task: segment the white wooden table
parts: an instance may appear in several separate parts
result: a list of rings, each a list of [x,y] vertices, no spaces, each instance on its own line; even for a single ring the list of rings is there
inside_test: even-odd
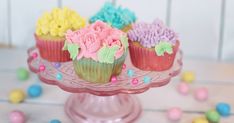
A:
[[[203,116],[205,111],[214,108],[216,103],[221,102],[225,102],[229,103],[232,107],[234,109],[234,64],[228,63],[222,63],[206,61],[196,60],[184,60],[184,70],[191,70],[195,72],[197,77],[196,78],[197,80],[192,85],[191,93],[187,96],[182,96],[176,92],[176,86],[179,81],[179,77],[173,79],[171,83],[164,87],[152,89],[142,94],[137,95],[140,99],[142,103],[144,112],[138,122],[139,123],[169,123],[165,116],[165,112],[168,108],[177,106],[182,108],[184,112],[183,118],[179,123],[191,123],[195,117]],[[43,87],[44,91],[42,96],[38,98],[34,99],[27,98],[24,103],[18,104],[12,104],[8,102],[8,95],[11,89],[20,88],[26,90],[30,85],[35,83],[39,81],[36,75],[32,73],[29,80],[22,82],[18,81],[16,77],[16,69],[20,67],[27,67],[26,58],[27,60],[27,54],[25,49],[16,49],[12,50],[6,49],[0,49],[0,123],[9,123],[8,115],[12,110],[17,109],[24,111],[26,114],[28,119],[27,120],[28,123],[48,123],[52,119],[56,118],[61,120],[64,123],[71,123],[71,122],[64,113],[63,108],[64,103],[70,93],[62,91],[62,90],[55,86],[52,86],[41,83]],[[210,96],[208,101],[204,102],[198,102],[194,99],[192,95],[192,91],[200,87],[205,87],[209,89]],[[234,123],[234,115],[229,116],[231,117],[226,118],[222,118],[221,123]],[[233,109],[231,113],[234,113]]]

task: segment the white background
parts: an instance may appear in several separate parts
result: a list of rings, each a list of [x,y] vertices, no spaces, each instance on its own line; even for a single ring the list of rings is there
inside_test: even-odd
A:
[[[195,58],[213,60],[234,61],[234,12],[234,0],[117,0],[112,2],[130,9],[134,11],[140,21],[145,21],[150,22],[157,17],[161,19],[179,33],[181,41],[181,46],[184,52],[186,58]],[[33,35],[37,18],[45,11],[49,11],[54,7],[66,6],[75,9],[80,14],[88,19],[92,15],[104,4],[106,0],[39,0],[35,1],[29,0],[0,0],[0,43],[4,43],[9,45],[13,45],[19,47],[29,47],[34,45],[34,40]]]

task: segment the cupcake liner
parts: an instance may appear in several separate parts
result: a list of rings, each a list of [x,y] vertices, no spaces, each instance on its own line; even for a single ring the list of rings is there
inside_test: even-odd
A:
[[[173,65],[176,54],[178,50],[179,44],[178,40],[176,44],[173,48],[173,53],[171,54],[165,53],[164,56],[157,56],[154,49],[146,48],[143,47],[139,45],[134,44],[134,42],[130,41],[129,45],[130,55],[131,61],[134,66],[142,70],[149,71],[161,71],[168,70]]]
[[[119,75],[122,71],[122,67],[125,61],[126,55],[127,57],[127,51],[124,55],[123,53],[123,56],[116,60],[115,60],[113,68],[112,77],[114,75],[115,76]]]
[[[103,63],[97,62],[91,59],[83,58],[79,60],[74,60],[73,63],[74,68],[76,73],[80,78],[85,80],[89,82],[102,83],[106,83],[110,81],[111,77],[111,76],[115,75],[119,75],[120,74],[122,70],[122,66],[125,60],[126,55],[125,53],[122,57],[114,61],[114,63],[112,64]]]
[[[36,42],[36,46],[38,47],[40,55],[42,58],[47,60],[51,62],[62,62],[71,61],[69,52],[67,51],[63,51],[62,49],[64,45],[64,40],[58,41],[57,39],[56,41],[50,40],[44,40],[39,37],[35,35]]]

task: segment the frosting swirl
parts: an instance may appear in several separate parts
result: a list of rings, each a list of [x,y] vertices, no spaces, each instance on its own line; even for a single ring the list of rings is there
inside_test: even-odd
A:
[[[128,44],[126,44],[127,36],[125,33],[117,29],[111,27],[105,23],[101,21],[96,21],[96,22],[82,29],[75,31],[68,30],[66,34],[66,41],[64,47],[65,51],[67,48],[69,52],[73,59],[74,61],[75,57],[78,60],[82,58],[90,58],[96,61],[102,62],[105,63],[111,63],[115,62],[112,60],[120,58],[124,53],[128,47]],[[69,50],[69,49],[70,44],[72,48],[72,46],[74,45],[78,46],[73,50],[73,49]]]
[[[43,35],[50,35],[56,37],[64,37],[65,34],[67,30],[76,30],[81,28],[85,26],[85,19],[83,18],[74,11],[70,9],[66,8],[61,9],[59,8],[54,8],[51,12],[47,12],[40,17],[37,22],[36,27],[36,34],[40,36]]]
[[[165,25],[164,26],[163,22],[157,19],[152,23],[150,24],[142,22],[136,23],[132,25],[132,31],[131,29],[128,33],[128,36],[130,40],[139,42],[141,45],[147,48],[151,48],[156,47],[154,46],[158,44],[162,41],[163,41],[167,42],[173,45],[175,45],[175,44],[178,39],[178,35],[171,29]]]
[[[107,23],[116,28],[121,29],[130,24],[136,21],[136,17],[134,13],[131,11],[125,8],[120,7],[116,7],[110,3],[105,3],[105,4],[101,9],[100,11],[95,14],[95,15],[91,17],[89,21],[92,23],[93,23],[98,20],[100,20]]]

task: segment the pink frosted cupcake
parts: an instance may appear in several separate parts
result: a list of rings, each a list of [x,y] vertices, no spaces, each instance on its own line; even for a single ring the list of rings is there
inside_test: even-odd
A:
[[[129,47],[131,60],[133,65],[138,68],[142,70],[151,71],[160,71],[167,70],[172,67],[177,52],[179,48],[179,42],[177,34],[166,26],[159,20],[157,20],[150,24],[144,23],[137,23],[133,24],[133,29],[128,32],[129,42]]]
[[[112,76],[115,76],[120,74],[122,70],[122,66],[125,60],[127,54],[128,46],[128,42],[127,35],[123,32],[117,29],[111,27],[105,23],[101,21],[96,21],[96,22],[80,30],[76,31],[71,31],[69,30],[66,34],[66,42],[64,46],[64,50],[68,50],[72,58],[75,71],[78,76],[83,79],[90,82],[100,83],[104,83],[109,82]]]
[[[36,45],[39,49],[40,55],[42,58],[52,62],[62,62],[71,61],[70,56],[68,52],[62,50],[65,40],[65,32],[70,29],[72,30],[76,30],[81,28],[85,26],[85,20],[81,17],[74,11],[67,8],[62,9],[58,8],[54,8],[51,13],[45,13],[42,17],[41,16],[37,22],[36,29],[35,37],[36,41]]]

